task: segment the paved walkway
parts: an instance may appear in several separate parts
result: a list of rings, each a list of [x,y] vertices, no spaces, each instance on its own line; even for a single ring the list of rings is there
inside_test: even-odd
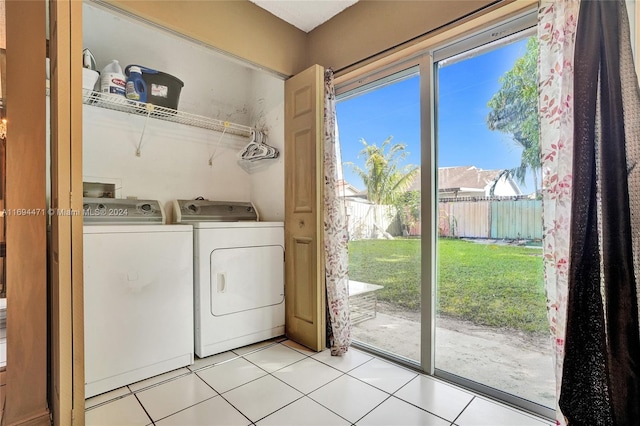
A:
[[[544,338],[532,339],[523,334],[515,333],[500,333],[495,330],[449,319],[438,319],[436,330],[436,368],[449,372],[516,395],[546,406],[554,406],[555,382],[553,372],[550,343],[547,350],[547,344]],[[400,316],[379,312],[375,318],[354,325],[353,334],[354,340],[362,341],[414,360],[419,360],[420,323]]]

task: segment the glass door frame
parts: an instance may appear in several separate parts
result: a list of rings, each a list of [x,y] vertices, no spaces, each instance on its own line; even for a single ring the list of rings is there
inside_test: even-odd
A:
[[[431,209],[437,209],[437,203],[432,203],[429,197],[435,194],[434,180],[430,166],[428,174],[423,167],[435,159],[431,143],[425,144],[425,131],[429,131],[426,122],[425,111],[431,115],[431,107],[427,112],[423,104],[424,99],[428,99],[430,87],[425,87],[425,82],[432,81],[431,75],[432,65],[429,52],[421,52],[406,59],[379,70],[364,75],[355,80],[336,86],[336,101],[339,102],[353,97],[358,96],[415,75],[420,75],[420,130],[421,160],[421,189],[421,201],[422,205],[421,222],[422,231],[421,240],[421,312],[420,357],[419,361],[407,358],[363,342],[354,342],[353,346],[372,352],[379,356],[401,364],[413,369],[433,375],[435,355],[432,342],[435,335],[435,310],[435,293],[431,291],[432,279],[427,280],[428,274],[435,273],[435,256],[426,263],[424,253],[434,253],[431,247],[435,248],[434,227],[426,224],[436,223],[437,217]],[[425,202],[431,203],[428,214],[425,208]]]
[[[420,79],[421,157],[421,205],[422,209],[421,264],[421,354],[419,363],[359,342],[355,345],[383,357],[444,380],[530,412],[552,419],[555,417],[554,409],[526,400],[522,398],[436,368],[435,363],[436,295],[437,271],[437,223],[438,219],[437,174],[438,167],[437,160],[437,65],[439,61],[452,58],[458,55],[470,55],[482,53],[490,42],[492,48],[498,40],[507,41],[515,34],[529,31],[534,35],[537,22],[537,9],[533,8],[497,23],[483,26],[474,32],[442,42],[402,60],[367,73],[352,80],[336,85],[337,101],[356,96],[393,82],[405,76],[410,72],[419,72]]]

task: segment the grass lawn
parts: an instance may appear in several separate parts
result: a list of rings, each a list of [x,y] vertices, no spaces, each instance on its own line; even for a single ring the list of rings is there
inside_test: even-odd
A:
[[[440,239],[438,261],[438,313],[470,321],[476,324],[497,327],[507,327],[527,332],[544,332],[548,330],[541,249],[490,244],[481,244],[453,239]],[[365,240],[353,241],[349,243],[350,279],[385,286],[378,293],[379,300],[394,304],[409,309],[418,310],[420,302],[420,241],[415,239],[398,239],[394,240]]]

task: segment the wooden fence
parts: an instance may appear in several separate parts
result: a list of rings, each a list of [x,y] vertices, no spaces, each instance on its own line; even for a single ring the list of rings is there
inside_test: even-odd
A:
[[[510,239],[522,239],[533,240],[542,238],[542,207],[541,200],[521,199],[494,199],[489,198],[478,200],[446,200],[439,202],[439,235],[447,237],[472,238]]]
[[[525,198],[516,199],[503,197],[484,197],[480,198],[445,199],[440,201],[438,207],[438,222],[439,236],[447,237],[496,239],[521,239],[534,240],[542,238],[542,207],[541,200],[533,200]],[[402,229],[395,216],[395,208],[391,206],[380,206],[358,198],[352,199],[346,198],[346,206],[349,238],[353,240],[379,237],[382,231],[387,232],[394,236],[402,235]],[[421,226],[419,222],[408,229],[409,236],[421,236]]]
[[[395,218],[395,208],[391,206],[373,204],[365,200],[358,198],[345,198],[349,238],[352,240],[376,238],[383,232],[387,232],[395,236],[400,235],[400,228]]]

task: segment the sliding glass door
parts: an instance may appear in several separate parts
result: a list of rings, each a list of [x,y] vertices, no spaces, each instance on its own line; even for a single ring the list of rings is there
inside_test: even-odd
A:
[[[445,44],[388,68],[372,73],[338,88],[337,115],[344,167],[343,189],[349,223],[350,289],[355,344],[417,367],[426,372],[549,417],[556,397],[547,321],[542,262],[541,176],[537,116],[537,41],[534,30],[535,12]]]
[[[436,105],[436,128],[438,193],[435,367],[438,374],[502,397],[509,395],[542,406],[553,407],[555,399],[555,383],[549,339],[543,273],[540,157],[537,106],[537,38],[530,30],[500,40],[467,49],[435,61]]]
[[[337,111],[340,142],[344,164],[342,187],[347,213],[349,236],[350,305],[354,339],[359,343],[413,363],[419,363],[421,354],[421,283],[420,194],[420,77],[417,68],[411,67],[376,81],[339,99]]]

